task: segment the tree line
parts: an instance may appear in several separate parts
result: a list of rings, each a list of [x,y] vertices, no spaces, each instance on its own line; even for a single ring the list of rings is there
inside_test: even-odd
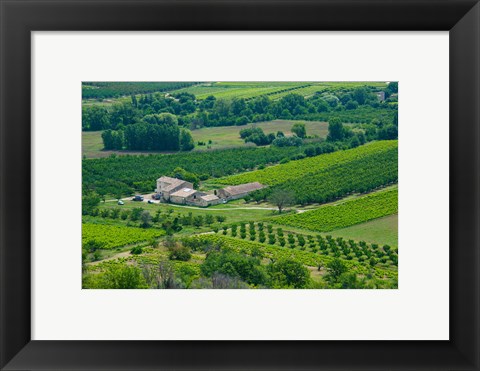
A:
[[[196,84],[195,82],[82,82],[82,99],[97,99],[101,100],[107,98],[114,98],[124,96],[128,96],[132,94],[140,94],[164,91],[174,90],[190,86]]]
[[[385,101],[380,101],[374,92],[375,88],[366,86],[350,89],[337,90],[333,92],[325,91],[318,92],[312,96],[306,98],[299,94],[291,93],[277,100],[271,100],[267,95],[247,100],[242,98],[226,99],[217,99],[214,95],[198,101],[194,95],[186,92],[168,94],[158,93],[141,95],[139,99],[134,95],[130,96],[132,101],[114,104],[110,107],[97,105],[85,106],[82,112],[82,130],[96,131],[109,129],[116,130],[120,126],[125,126],[137,122],[147,115],[165,113],[176,115],[180,126],[187,127],[193,130],[203,127],[244,125],[250,122],[270,121],[276,119],[317,120],[327,121],[333,116],[338,117],[344,122],[370,123],[374,118],[387,123],[391,123],[397,109],[397,100],[396,93],[388,93],[398,91],[398,83],[390,83],[385,92],[388,97]]]
[[[168,113],[154,114],[147,115],[138,122],[121,128],[117,130],[107,129],[101,134],[105,150],[120,150],[124,149],[133,150],[151,150],[164,151],[169,150],[176,151],[180,150],[185,151],[191,151],[194,147],[194,142],[190,132],[187,129],[179,128],[176,116]]]

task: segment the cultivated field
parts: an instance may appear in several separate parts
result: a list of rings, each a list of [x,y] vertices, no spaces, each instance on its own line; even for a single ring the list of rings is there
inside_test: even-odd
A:
[[[111,83],[91,82],[83,85],[82,138],[82,256],[83,289],[394,289],[398,287],[398,112],[398,87],[384,82],[221,82]],[[173,191],[188,196],[170,195],[159,177],[173,178],[185,184]],[[217,203],[213,205],[199,203],[206,194]],[[161,202],[151,196],[159,186]],[[144,195],[144,201],[133,201],[133,195]]]

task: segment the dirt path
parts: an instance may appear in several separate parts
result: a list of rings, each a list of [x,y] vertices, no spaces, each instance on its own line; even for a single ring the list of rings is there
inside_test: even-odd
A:
[[[123,252],[116,254],[108,258],[93,262],[86,263],[87,265],[94,266],[99,264],[103,262],[114,260],[119,259],[117,258],[127,257],[130,255],[130,251],[123,251]]]

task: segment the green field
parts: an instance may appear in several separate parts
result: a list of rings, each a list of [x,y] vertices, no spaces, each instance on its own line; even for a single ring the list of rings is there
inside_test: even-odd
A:
[[[82,288],[90,289],[396,289],[398,283],[398,83],[355,82],[94,82],[83,85],[82,138]],[[189,206],[198,201],[198,193],[182,201],[173,197],[168,199],[168,189],[161,183],[162,202],[151,202],[157,179],[163,176],[173,177],[193,183],[194,190],[215,192],[220,198],[217,205],[205,207]],[[241,185],[247,190],[251,181],[265,185],[261,189],[240,192],[235,200],[234,190],[222,187]],[[300,129],[296,135],[303,139],[292,138],[291,127],[297,123],[305,124],[306,136]],[[240,130],[251,126],[261,129],[242,132],[249,143],[240,138]],[[145,202],[133,202],[132,195],[144,195]],[[107,148],[132,150],[103,150],[102,130]],[[377,95],[380,91],[385,92],[385,100]],[[188,187],[183,182],[178,188]]]
[[[342,237],[345,239],[352,239],[356,241],[365,241],[369,243],[376,243],[382,245],[387,244],[393,247],[398,247],[398,214],[394,214],[366,222],[329,232],[327,233],[335,237]]]
[[[158,210],[166,212],[170,209],[174,210],[175,215],[182,214],[187,214],[191,212],[193,216],[210,214],[216,216],[224,216],[227,218],[226,223],[233,223],[243,221],[267,219],[273,215],[273,211],[267,208],[259,208],[252,204],[247,205],[243,204],[230,205],[217,205],[213,207],[204,208],[194,207],[189,207],[181,205],[169,204],[150,204],[143,202],[136,202],[126,200],[124,205],[121,206],[116,204],[116,202],[108,202],[100,204],[100,209],[105,208],[111,209],[116,208],[123,210],[129,210],[139,207],[150,212],[152,215]]]
[[[201,141],[207,145],[201,146],[196,146],[194,151],[203,151],[209,149],[219,149],[237,147],[254,147],[254,143],[246,143],[240,138],[239,131],[244,128],[250,125],[238,126],[206,127],[191,131],[195,144]],[[256,126],[263,129],[266,134],[273,133],[280,131],[287,135],[291,135],[291,128],[297,122],[301,122],[305,124],[308,136],[312,136],[325,138],[328,133],[328,123],[324,122],[312,121],[278,120],[253,124]],[[136,151],[104,151],[101,135],[101,131],[96,131],[92,132],[84,131],[82,134],[82,155],[88,158],[96,158],[107,157],[114,153],[120,155],[158,153],[160,152]],[[212,140],[211,144],[207,143]]]
[[[362,197],[336,204],[327,205],[316,209],[293,215],[281,216],[275,218],[275,223],[285,225],[321,232],[327,232],[357,224],[370,220],[397,213],[398,209],[398,189],[397,187],[372,193]]]
[[[382,82],[211,82],[169,92],[172,94],[183,92],[194,94],[200,101],[211,95],[221,99],[241,98],[248,99],[265,95],[269,96],[273,100],[279,99],[284,96],[290,93],[294,93],[302,95],[306,97],[312,95],[318,91],[335,91],[341,89],[369,86],[379,88],[385,88],[386,84]]]
[[[251,125],[245,125],[243,126],[211,127],[207,127],[192,131],[192,135],[195,142],[201,141],[207,143],[212,140],[210,147],[214,149],[243,146],[253,146],[252,143],[245,143],[243,139],[240,138],[239,131]],[[298,122],[304,123],[306,127],[307,135],[324,138],[328,135],[328,123],[324,122],[312,121],[278,120],[274,120],[267,122],[255,123],[254,126],[261,128],[266,134],[273,133],[280,131],[287,135],[292,135],[291,130],[292,126]],[[195,150],[202,150],[206,149],[206,146],[197,146]]]
[[[293,257],[304,264],[311,267],[315,267],[333,260],[333,257],[326,255],[321,252],[314,252],[306,250],[291,249],[287,247],[282,247],[274,245],[270,245],[223,236],[219,234],[200,235],[201,239],[213,241],[222,241],[233,249],[239,251],[243,250],[249,252],[256,248],[262,249],[270,259],[280,259],[289,257]],[[393,266],[388,269],[381,267],[375,268],[375,272],[378,277],[394,277],[396,274],[396,267]],[[353,260],[345,262],[351,269],[361,274],[369,273],[369,269],[364,266],[357,261]]]
[[[199,83],[189,87],[169,91],[167,94],[171,95],[184,92],[194,94],[199,101],[211,96],[222,99],[242,98],[249,99],[261,96],[267,96],[273,100],[277,100],[288,94],[293,93],[302,95],[308,97],[318,92],[334,92],[340,90],[366,86],[382,89],[386,88],[386,83],[382,82],[209,82],[205,83]],[[125,97],[98,99],[83,99],[83,105],[91,105],[98,104],[107,106],[121,102],[130,102],[130,96],[123,96]],[[142,94],[137,94],[138,99]]]
[[[162,230],[154,229],[143,229],[123,226],[105,225],[86,223],[82,224],[82,242],[85,243],[92,240],[96,241],[102,244],[104,249],[110,249],[146,241],[163,236],[166,233]]]

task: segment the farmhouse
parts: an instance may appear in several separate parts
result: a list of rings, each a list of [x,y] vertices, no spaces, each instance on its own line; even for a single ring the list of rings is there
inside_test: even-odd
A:
[[[228,201],[241,198],[245,196],[254,191],[264,188],[264,186],[257,182],[251,182],[253,183],[248,183],[235,186],[228,186],[224,188],[217,191],[217,196]]]
[[[170,200],[170,195],[181,189],[186,188],[193,189],[193,184],[189,182],[180,179],[168,177],[167,176],[163,176],[157,179],[157,184],[156,193],[161,194],[163,200],[168,201]]]
[[[229,186],[219,190],[215,191],[215,194],[212,194],[195,190],[192,183],[180,179],[163,176],[157,179],[157,185],[156,192],[161,196],[161,200],[165,202],[171,202],[177,204],[205,207],[244,197],[251,192],[264,188],[264,186],[257,182],[249,183],[236,186]]]

